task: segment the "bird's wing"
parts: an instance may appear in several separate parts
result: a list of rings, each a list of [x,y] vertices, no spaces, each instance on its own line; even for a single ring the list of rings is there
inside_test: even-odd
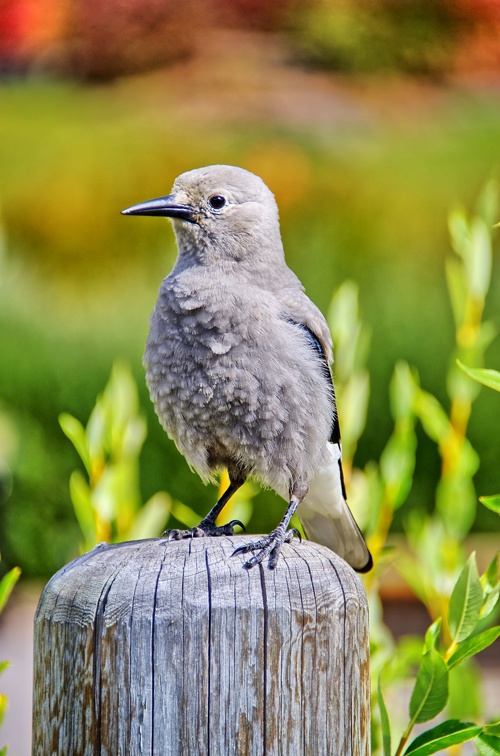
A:
[[[330,548],[341,556],[355,569],[361,572],[365,572],[372,568],[372,558],[362,534],[347,504],[341,457],[341,441],[330,362],[325,344],[331,345],[329,331],[322,315],[317,310],[319,317],[314,318],[322,325],[323,340],[311,326],[313,321],[311,316],[307,322],[290,316],[286,319],[301,329],[311,348],[313,358],[319,360],[331,393],[333,407],[331,433],[328,441],[329,461],[328,465],[314,476],[309,485],[309,491],[299,507],[299,517],[309,538]],[[328,335],[326,340],[324,333],[325,326]],[[313,305],[308,312],[313,312]]]

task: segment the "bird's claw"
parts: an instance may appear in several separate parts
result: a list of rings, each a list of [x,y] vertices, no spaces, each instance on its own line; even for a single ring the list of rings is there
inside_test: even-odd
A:
[[[243,566],[248,569],[262,563],[266,557],[269,557],[268,564],[269,569],[274,569],[277,565],[281,548],[284,543],[291,543],[296,534],[302,541],[300,532],[295,528],[286,531],[278,527],[267,536],[255,542],[250,542],[236,548],[231,555],[244,554],[249,552],[258,551],[258,553],[252,556]]]
[[[244,524],[236,519],[220,526],[215,525],[212,521],[204,520],[197,526],[186,530],[172,529],[167,530],[162,533],[162,537],[167,537],[168,541],[185,539],[189,539],[208,536],[214,537],[225,536],[229,536],[234,534],[234,527],[237,525],[241,527],[244,532],[247,532]]]

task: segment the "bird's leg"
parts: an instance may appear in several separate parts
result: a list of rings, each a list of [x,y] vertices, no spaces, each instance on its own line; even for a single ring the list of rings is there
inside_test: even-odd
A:
[[[162,535],[168,535],[169,540],[178,540],[182,538],[188,538],[208,536],[212,536],[233,535],[235,525],[239,525],[245,531],[244,525],[238,520],[233,520],[228,523],[221,526],[216,526],[216,519],[229,500],[245,481],[245,476],[230,474],[230,482],[229,486],[203,520],[195,527],[188,530],[168,530]]]
[[[276,566],[283,543],[290,543],[298,532],[296,529],[287,530],[290,521],[297,508],[307,493],[308,489],[308,484],[300,480],[291,485],[290,492],[290,502],[282,519],[277,527],[267,536],[255,542],[245,544],[237,548],[232,555],[258,551],[258,553],[251,557],[244,565],[248,569],[260,563],[269,556],[268,567],[273,570]]]

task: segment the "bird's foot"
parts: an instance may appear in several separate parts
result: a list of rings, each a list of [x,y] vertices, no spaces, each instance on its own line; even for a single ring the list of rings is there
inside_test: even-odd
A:
[[[239,525],[245,533],[245,526],[240,520],[233,520],[228,523],[218,527],[212,520],[203,519],[198,526],[186,530],[172,529],[164,531],[161,537],[167,537],[169,541],[190,538],[188,539],[209,536],[213,537],[224,536],[229,536],[234,534],[234,526]]]
[[[250,542],[239,547],[233,552],[232,556],[249,552],[258,551],[258,553],[251,557],[244,565],[245,568],[249,569],[258,564],[262,563],[265,558],[269,556],[268,566],[270,570],[276,567],[281,549],[284,543],[291,543],[295,535],[301,540],[301,534],[295,527],[287,531],[283,528],[279,526],[267,536],[255,542]]]

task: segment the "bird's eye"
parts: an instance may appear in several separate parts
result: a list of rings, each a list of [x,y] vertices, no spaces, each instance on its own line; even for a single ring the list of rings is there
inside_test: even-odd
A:
[[[209,203],[212,208],[218,210],[222,208],[226,204],[226,200],[223,196],[219,195],[215,195],[211,197],[210,196]]]

